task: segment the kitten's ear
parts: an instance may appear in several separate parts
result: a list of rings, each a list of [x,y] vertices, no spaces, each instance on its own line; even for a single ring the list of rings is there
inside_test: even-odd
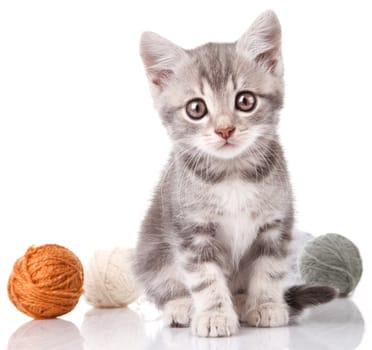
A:
[[[254,22],[243,36],[237,41],[237,49],[241,54],[245,55],[262,66],[268,71],[280,76],[283,74],[283,67],[281,53],[281,28],[280,23],[276,15],[273,11],[269,10],[260,15]]]
[[[186,55],[186,53],[183,49],[164,38],[152,32],[144,32],[141,37],[140,44],[140,52],[150,83],[162,89],[172,74],[174,74],[174,70],[176,66]]]

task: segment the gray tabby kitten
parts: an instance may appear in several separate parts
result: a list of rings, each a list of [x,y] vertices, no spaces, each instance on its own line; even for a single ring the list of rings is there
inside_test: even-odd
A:
[[[293,222],[293,200],[285,161],[277,133],[279,113],[283,103],[283,66],[281,52],[281,27],[274,12],[268,11],[259,16],[247,32],[235,43],[224,44],[210,43],[192,50],[185,50],[152,32],[145,32],[141,39],[141,54],[147,73],[155,105],[170,136],[173,146],[171,156],[157,188],[151,206],[143,223],[136,251],[135,272],[148,297],[163,311],[165,323],[171,326],[187,326],[191,323],[193,333],[199,336],[229,336],[237,332],[240,321],[252,326],[271,327],[288,325],[289,315],[298,313],[306,306],[328,301],[334,297],[334,290],[326,287],[298,286],[284,291],[283,281],[287,273]]]

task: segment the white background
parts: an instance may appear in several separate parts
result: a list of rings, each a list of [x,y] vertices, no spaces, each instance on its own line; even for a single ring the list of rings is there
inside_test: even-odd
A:
[[[371,46],[372,24],[370,1],[193,1],[37,1],[0,1],[0,236],[0,348],[6,344],[8,336],[27,319],[12,306],[6,297],[6,283],[13,263],[32,244],[56,243],[65,245],[76,253],[85,263],[98,247],[134,246],[139,226],[150,200],[152,191],[169,151],[169,141],[153,108],[138,51],[139,34],[145,30],[152,30],[188,49],[208,41],[236,41],[261,11],[271,7],[277,12],[283,27],[283,49],[286,73],[286,96],[280,131],[295,189],[298,227],[317,235],[328,232],[338,232],[350,238],[360,247],[365,265],[364,279],[358,288],[355,297],[367,323],[369,317],[363,303],[369,294],[367,280],[372,264],[370,253],[372,180],[371,155],[372,146],[371,109],[372,53]]]

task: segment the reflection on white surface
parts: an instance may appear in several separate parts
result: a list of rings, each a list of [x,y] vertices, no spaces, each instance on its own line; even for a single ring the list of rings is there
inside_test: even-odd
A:
[[[147,343],[146,350],[174,349],[216,350],[221,350],[250,349],[259,350],[263,349],[268,350],[277,350],[288,349],[289,345],[289,330],[287,326],[283,328],[268,329],[260,328],[255,329],[249,328],[242,328],[237,335],[232,337],[220,338],[201,338],[191,335],[190,329],[164,329],[158,333],[157,337]]]
[[[190,329],[174,329],[160,328],[155,336],[147,339],[146,350],[174,349],[217,350],[237,349],[246,350],[247,347],[257,350],[277,350],[281,349],[306,350],[349,350],[356,349],[362,340],[364,332],[364,321],[360,312],[354,303],[349,299],[338,299],[328,304],[317,307],[310,311],[308,315],[297,325],[286,327],[268,329],[262,328],[242,328],[238,335],[230,338],[208,339],[190,336]]]
[[[50,320],[34,320],[26,323],[16,330],[9,339],[7,350],[39,350],[43,349],[64,350],[84,350],[83,340],[77,327],[71,322],[59,319],[54,319]]]
[[[318,350],[327,349],[348,350],[355,349],[361,342],[364,331],[364,322],[361,314],[353,302],[348,299],[338,299],[329,304],[314,308],[300,324],[287,327],[269,329],[259,328],[242,328],[238,335],[228,338],[208,339],[191,336],[190,328],[172,329],[164,328],[160,322],[143,322],[141,317],[135,312],[131,310],[92,310],[86,316],[82,330],[84,338],[89,350],[102,349],[120,349],[124,344],[126,349],[135,350],[143,349],[150,350],[182,349],[209,350],[247,349],[247,347],[257,350],[279,350],[283,349],[306,350]],[[142,310],[145,315],[146,310]]]
[[[244,350],[248,349],[261,350],[280,350],[284,349],[301,350],[351,350],[357,348],[362,340],[364,332],[364,320],[359,310],[350,299],[339,299],[328,304],[313,309],[299,324],[288,327],[274,328],[242,328],[238,335],[228,338],[200,338],[192,336],[189,328],[172,329],[164,328],[161,321],[147,321],[140,313],[147,314],[144,309],[139,312],[128,309],[92,309],[85,314],[80,334],[76,326],[70,322],[62,320],[34,321],[28,322],[17,330],[9,339],[8,350],[64,349],[73,350],[112,350],[116,349],[137,350],[165,350],[169,349],[178,350]]]
[[[144,322],[138,313],[130,309],[124,308],[126,309],[92,309],[85,314],[84,320],[81,329],[81,333],[84,339],[87,350],[111,350],[124,348],[127,350],[134,350],[143,349],[145,338]]]
[[[299,326],[294,326],[290,328],[290,349],[312,350],[314,349],[321,350],[349,350],[357,348],[363,339],[364,329],[364,321],[361,313],[354,303],[349,299],[337,299],[330,303],[314,309],[309,315]]]

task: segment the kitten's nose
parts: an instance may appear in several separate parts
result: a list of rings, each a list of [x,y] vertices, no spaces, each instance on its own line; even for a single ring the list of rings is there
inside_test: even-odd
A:
[[[235,127],[228,127],[224,128],[220,128],[215,130],[215,133],[226,140],[232,135],[235,129]]]

